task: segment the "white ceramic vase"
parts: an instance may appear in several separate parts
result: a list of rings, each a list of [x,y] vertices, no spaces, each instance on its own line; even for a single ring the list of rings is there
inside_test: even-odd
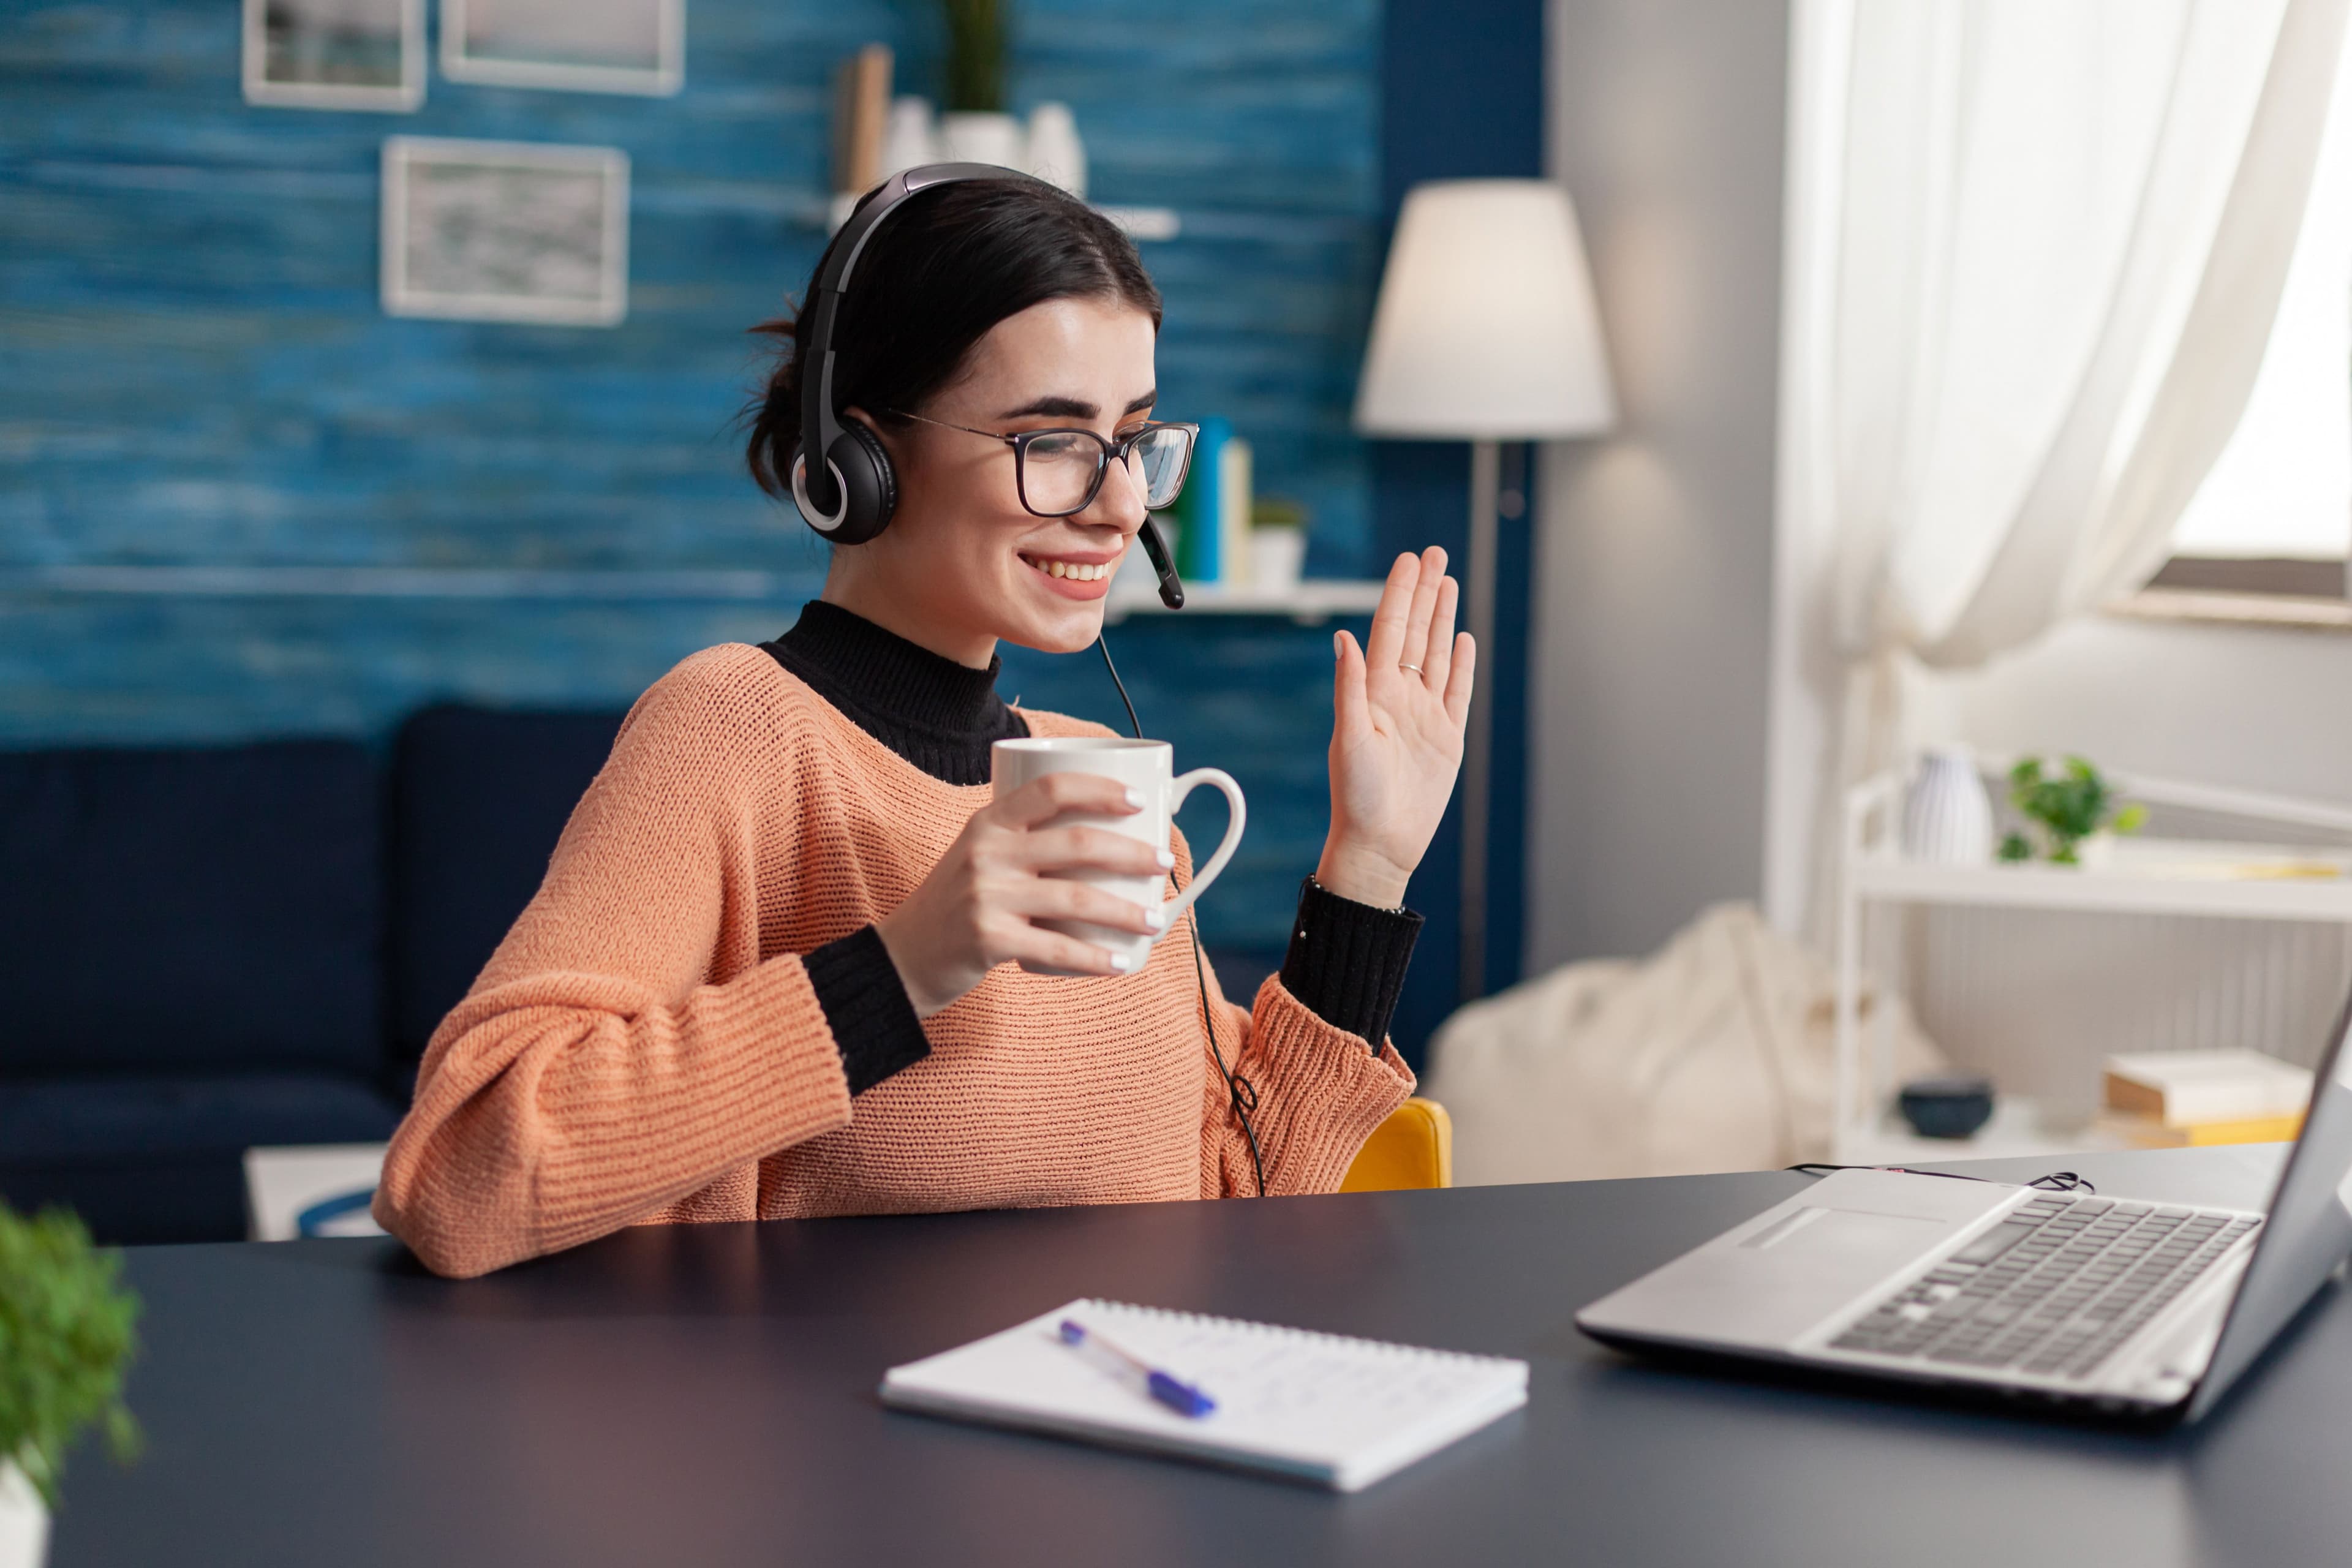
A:
[[[0,1461],[0,1568],[41,1568],[46,1561],[50,1519],[45,1502],[27,1477],[13,1460]]]
[[[2075,846],[2076,864],[2084,870],[2110,870],[2116,863],[2118,838],[2112,829],[2103,828],[2077,841]]]
[[[942,115],[940,123],[940,152],[944,161],[982,163],[1025,171],[1028,163],[1025,135],[1020,121],[1009,114],[959,111]]]
[[[904,170],[940,161],[939,142],[930,101],[919,96],[903,96],[893,100],[886,124],[880,156],[880,177],[885,179]]]
[[[1085,151],[1070,107],[1058,101],[1036,104],[1029,117],[1026,137],[1026,171],[1083,200],[1087,194],[1087,169]]]
[[[1294,527],[1257,527],[1251,531],[1251,584],[1258,591],[1268,597],[1284,596],[1295,592],[1300,581],[1306,546],[1306,530]]]
[[[1982,865],[1991,858],[1994,841],[1992,805],[1971,755],[1961,749],[1935,749],[1923,753],[1904,801],[1901,837],[1905,856],[1912,860],[1943,865]]]

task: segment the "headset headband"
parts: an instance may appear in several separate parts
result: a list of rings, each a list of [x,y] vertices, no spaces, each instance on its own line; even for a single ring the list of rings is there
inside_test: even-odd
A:
[[[908,198],[932,186],[968,180],[1027,180],[1033,177],[998,165],[969,163],[920,165],[892,175],[873,197],[850,217],[830,247],[808,306],[813,314],[806,357],[816,372],[813,385],[803,377],[801,456],[802,483],[811,501],[825,513],[838,513],[845,500],[826,460],[842,432],[834,401],[835,354],[831,342],[840,300],[847,289],[850,274],[872,234]]]

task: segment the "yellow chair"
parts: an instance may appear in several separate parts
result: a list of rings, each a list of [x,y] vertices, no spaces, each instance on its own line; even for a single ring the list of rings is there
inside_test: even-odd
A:
[[[1449,1187],[1452,1182],[1452,1127],[1443,1105],[1416,1096],[1409,1100],[1381,1123],[1364,1142],[1340,1187],[1342,1193]]]

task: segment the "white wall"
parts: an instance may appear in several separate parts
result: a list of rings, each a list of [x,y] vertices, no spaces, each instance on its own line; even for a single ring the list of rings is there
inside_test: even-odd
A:
[[[1962,737],[1987,752],[2049,753],[2075,750],[2115,770],[2339,802],[2352,802],[2352,637],[2338,633],[2147,622],[2093,616],[2063,627],[2034,647],[1948,684],[1953,715]]]
[[[1617,436],[1547,453],[1534,591],[1526,963],[1532,973],[1571,958],[1649,951],[1711,900],[1758,896],[1762,865],[1788,11],[1781,0],[1550,0],[1549,158],[1575,201],[1589,244],[1622,421]]]

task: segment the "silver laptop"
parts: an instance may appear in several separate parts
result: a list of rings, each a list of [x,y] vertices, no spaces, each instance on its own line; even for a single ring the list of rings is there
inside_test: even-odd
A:
[[[1575,1322],[1592,1338],[1628,1350],[1715,1354],[1905,1383],[1979,1389],[2116,1413],[2197,1419],[2211,1408],[2352,1250],[2352,1003],[2318,1068],[2305,1124],[2265,1214],[1874,1170],[1843,1170],[1580,1310]]]

